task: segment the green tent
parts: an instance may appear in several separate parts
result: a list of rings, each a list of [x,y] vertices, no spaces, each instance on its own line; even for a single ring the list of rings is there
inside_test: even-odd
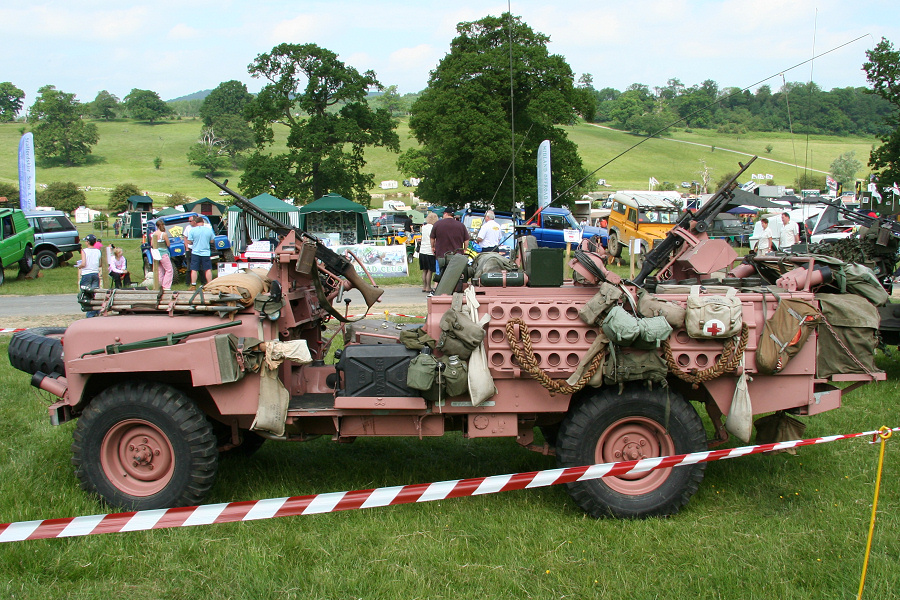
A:
[[[330,193],[300,208],[300,227],[312,234],[325,239],[329,239],[334,244],[355,244],[371,237],[371,228],[366,207],[334,193]]]
[[[181,211],[173,207],[167,207],[162,209],[155,213],[154,217],[159,217],[171,215],[176,214],[181,214],[185,211]]]
[[[228,222],[227,227],[229,239],[233,247],[241,251],[246,246],[247,240],[241,239],[246,235],[253,241],[270,238],[273,233],[250,216],[246,215],[247,226],[244,234],[239,233],[239,218],[243,212],[238,206],[231,205],[227,210]],[[266,192],[248,200],[250,203],[284,223],[295,227],[299,226],[299,209],[294,206],[274,197]]]

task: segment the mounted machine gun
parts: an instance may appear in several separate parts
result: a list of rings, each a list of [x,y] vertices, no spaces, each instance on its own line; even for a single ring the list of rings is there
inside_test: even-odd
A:
[[[709,240],[704,234],[711,226],[714,218],[724,210],[734,198],[733,192],[739,178],[758,157],[754,156],[745,164],[739,163],[740,170],[695,213],[685,210],[674,227],[668,233],[666,238],[654,245],[644,258],[642,269],[632,282],[641,287],[646,279],[656,269],[660,269],[659,280],[702,275],[707,275],[730,264],[738,255],[722,240]]]
[[[234,204],[239,207],[248,215],[254,218],[262,225],[270,229],[280,237],[285,236],[284,244],[288,235],[293,234],[297,249],[300,253],[296,268],[298,272],[304,271],[313,278],[322,308],[340,320],[347,320],[333,309],[325,294],[319,277],[313,276],[312,262],[317,261],[322,265],[318,268],[337,278],[343,278],[353,287],[360,291],[369,309],[380,297],[384,291],[367,282],[357,273],[349,260],[327,247],[315,236],[300,228],[285,223],[260,209],[243,196],[207,175],[208,180],[234,198]]]

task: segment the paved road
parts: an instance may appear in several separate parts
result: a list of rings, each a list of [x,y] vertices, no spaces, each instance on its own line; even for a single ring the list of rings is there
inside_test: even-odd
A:
[[[0,317],[31,317],[82,314],[75,294],[62,294],[60,295],[23,296],[0,296]],[[387,287],[380,303],[375,306],[372,310],[378,310],[382,307],[386,308],[399,306],[408,307],[421,306],[424,311],[426,300],[426,294],[422,293],[420,288],[414,287]],[[356,290],[352,290],[345,296],[351,299],[351,310],[361,311],[365,305],[360,294]]]

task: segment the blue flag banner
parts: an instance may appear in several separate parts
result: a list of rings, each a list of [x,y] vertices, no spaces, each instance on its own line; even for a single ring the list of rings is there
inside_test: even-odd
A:
[[[20,207],[24,210],[34,210],[36,205],[36,186],[35,163],[33,134],[29,132],[24,134],[20,140],[18,156],[20,201]]]
[[[537,160],[537,178],[538,206],[541,208],[546,207],[551,202],[551,173],[550,150],[550,140],[544,140],[539,146]]]

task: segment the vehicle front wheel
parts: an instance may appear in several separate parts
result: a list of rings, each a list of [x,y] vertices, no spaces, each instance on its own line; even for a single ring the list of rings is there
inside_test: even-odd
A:
[[[557,442],[557,459],[560,467],[570,467],[651,458],[702,451],[706,449],[706,435],[701,421],[695,409],[677,393],[666,389],[649,390],[639,386],[630,386],[620,395],[610,390],[601,390],[572,409],[561,424]],[[578,505],[593,517],[639,518],[672,515],[685,505],[697,490],[704,473],[705,463],[602,478],[566,484],[569,493]]]
[[[616,233],[610,233],[608,237],[608,241],[607,248],[608,252],[612,257],[616,258],[620,257],[622,250],[622,246],[619,242],[618,237]]]
[[[105,390],[91,402],[78,421],[74,434],[72,461],[83,489],[96,494],[112,506],[128,510],[143,510],[200,504],[215,480],[218,462],[216,439],[209,421],[196,405],[180,391],[168,385],[148,382],[131,382],[115,385]]]
[[[49,250],[42,250],[34,257],[41,269],[52,269],[58,267],[58,258],[56,252]]]
[[[1,284],[2,286],[5,281],[5,274],[4,267],[2,263],[2,260],[0,260],[0,286]]]

